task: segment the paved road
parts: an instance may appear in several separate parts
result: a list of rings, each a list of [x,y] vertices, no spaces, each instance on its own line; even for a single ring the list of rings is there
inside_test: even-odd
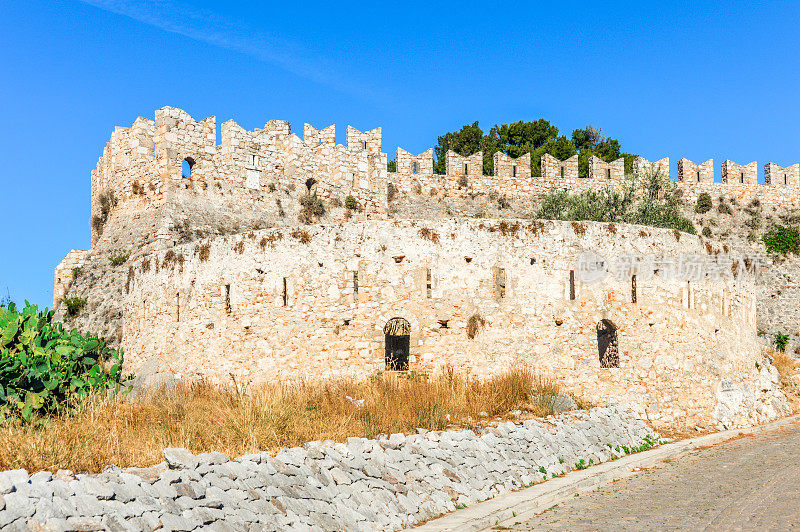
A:
[[[657,468],[647,470],[590,493],[580,495],[525,522],[516,524],[514,530],[800,530],[800,423],[777,431],[734,440],[697,452]]]

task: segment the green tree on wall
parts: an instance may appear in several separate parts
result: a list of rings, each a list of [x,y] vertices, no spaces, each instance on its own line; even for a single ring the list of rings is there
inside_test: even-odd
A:
[[[433,170],[441,175],[445,173],[445,156],[449,149],[462,156],[468,156],[483,149],[483,166],[485,175],[493,175],[493,154],[499,150],[511,157],[517,158],[529,152],[531,156],[532,175],[541,175],[540,164],[541,156],[547,153],[563,161],[577,153],[579,157],[579,177],[588,177],[589,158],[593,155],[610,162],[620,157],[625,157],[625,173],[632,173],[632,165],[636,155],[622,153],[620,143],[617,139],[606,137],[600,130],[590,126],[573,131],[571,138],[559,134],[559,129],[544,118],[533,121],[520,121],[509,124],[496,125],[490,129],[489,134],[484,134],[477,121],[470,125],[463,126],[460,130],[446,133],[438,138],[438,142],[435,148],[436,159]]]

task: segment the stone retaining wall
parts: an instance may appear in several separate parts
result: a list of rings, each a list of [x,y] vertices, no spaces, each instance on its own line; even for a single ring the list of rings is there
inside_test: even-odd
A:
[[[29,476],[25,470],[0,472],[0,528],[14,530],[191,530],[201,527],[220,530],[398,530],[451,511],[556,476],[582,465],[610,460],[659,437],[629,411],[611,407],[595,409],[558,418],[525,421],[520,425],[509,422],[476,433],[470,430],[427,432],[407,436],[400,434],[375,439],[351,438],[346,443],[314,442],[281,451],[274,457],[266,453],[245,455],[233,460],[214,452],[195,456],[183,449],[165,449],[165,463],[147,469],[111,467],[99,475],[39,472]]]

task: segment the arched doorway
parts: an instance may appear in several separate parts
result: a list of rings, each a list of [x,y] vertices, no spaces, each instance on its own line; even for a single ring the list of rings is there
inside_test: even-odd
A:
[[[617,331],[617,326],[609,320],[603,319],[596,325],[597,333],[597,337],[600,366],[603,368],[619,368],[619,355]]]
[[[385,364],[387,370],[396,371],[407,371],[409,367],[410,335],[410,323],[404,318],[396,317],[389,320],[384,327],[385,341]]]

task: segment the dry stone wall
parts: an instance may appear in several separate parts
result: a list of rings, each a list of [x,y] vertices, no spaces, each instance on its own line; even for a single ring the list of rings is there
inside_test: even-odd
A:
[[[131,280],[124,310],[123,341],[128,369],[135,370],[149,358],[159,357],[164,367],[187,378],[228,379],[231,374],[244,381],[287,380],[312,374],[320,378],[365,377],[387,368],[385,325],[395,317],[406,321],[410,330],[409,370],[435,373],[445,364],[477,376],[487,376],[516,365],[528,365],[552,376],[571,391],[600,403],[625,398],[640,415],[660,423],[711,421],[716,403],[717,386],[723,379],[743,386],[757,377],[762,357],[756,334],[753,282],[748,275],[688,281],[641,270],[637,279],[608,277],[597,284],[582,283],[575,275],[577,256],[590,249],[606,257],[653,254],[676,258],[683,255],[716,257],[715,250],[695,236],[651,228],[589,223],[448,220],[433,222],[367,221],[312,228],[273,230],[213,239],[153,253],[131,265]],[[603,368],[599,357],[598,326],[605,319],[618,328],[619,368]],[[473,339],[468,335],[470,320],[479,324]],[[735,423],[747,424],[747,413]]]
[[[99,475],[74,474],[68,471],[32,473],[20,469],[0,473],[0,528],[12,530],[178,530],[210,529],[233,530],[399,530],[455,510],[562,474],[582,464],[598,464],[662,441],[659,436],[629,412],[618,408],[596,408],[588,412],[519,423],[508,422],[474,432],[470,430],[426,432],[420,429],[418,434],[382,436],[376,439],[349,438],[346,443],[310,442],[302,447],[282,449],[276,456],[258,452],[231,459],[216,451],[197,455],[180,448],[164,449],[164,463],[148,468],[108,468]]]

